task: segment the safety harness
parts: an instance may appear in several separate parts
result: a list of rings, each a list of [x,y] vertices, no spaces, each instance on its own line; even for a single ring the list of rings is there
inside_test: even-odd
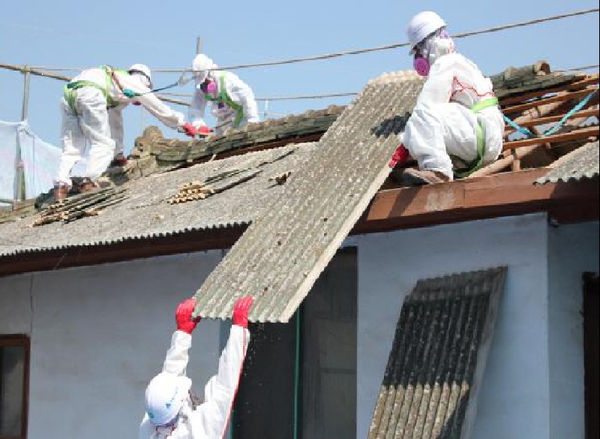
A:
[[[100,90],[106,99],[107,103],[107,108],[109,109],[117,107],[120,104],[111,97],[110,92],[112,85],[114,79],[118,87],[122,90],[115,73],[123,73],[128,75],[129,73],[124,70],[117,69],[116,70],[109,66],[101,66],[100,68],[104,70],[106,75],[106,86],[104,87],[92,81],[86,80],[81,80],[69,82],[64,88],[64,97],[73,113],[77,115],[76,104],[77,90],[86,87],[92,87]]]
[[[228,94],[226,90],[226,77],[227,73],[223,72],[219,77],[219,92],[216,98],[210,94],[206,93],[204,95],[206,100],[217,103],[219,105],[226,105],[232,109],[236,112],[236,116],[233,127],[238,128],[241,124],[244,118],[244,113],[243,106],[234,102]]]
[[[486,134],[485,129],[481,121],[478,121],[477,130],[477,158],[472,162],[467,165],[466,169],[459,171],[455,171],[455,175],[461,178],[467,177],[483,167],[484,163],[486,144]],[[499,105],[499,99],[495,97],[487,99],[481,101],[472,107],[471,106],[471,111],[476,115],[489,108],[494,107]]]

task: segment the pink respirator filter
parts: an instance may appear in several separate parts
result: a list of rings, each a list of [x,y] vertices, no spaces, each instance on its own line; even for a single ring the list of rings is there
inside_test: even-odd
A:
[[[421,76],[425,77],[429,76],[429,75],[431,68],[429,61],[423,57],[419,55],[416,55],[414,61],[414,68],[417,73]]]
[[[205,92],[211,94],[211,93],[215,93],[217,90],[217,83],[213,81],[210,81],[206,86]]]

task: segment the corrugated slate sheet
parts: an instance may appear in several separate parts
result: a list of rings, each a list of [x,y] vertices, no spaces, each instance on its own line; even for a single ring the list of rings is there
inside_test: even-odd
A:
[[[599,176],[600,170],[600,155],[599,142],[594,142],[581,147],[569,154],[562,157],[552,165],[552,169],[547,175],[536,181],[536,184],[543,185],[548,183],[567,182],[571,180],[579,181],[585,179],[591,179]]]
[[[253,321],[266,322],[287,322],[310,290],[390,172],[388,163],[398,144],[397,134],[403,130],[423,84],[422,80],[412,73],[396,73],[383,76],[371,82],[352,105],[345,111],[322,139],[312,156],[290,180],[284,192],[253,223],[196,294],[197,301],[196,314],[203,317],[224,319],[230,317],[235,300],[243,295],[253,295],[256,299],[249,318]]]
[[[292,176],[311,155],[317,146],[316,144],[301,144],[239,156],[135,180],[123,185],[127,198],[118,204],[104,210],[99,216],[80,219],[67,224],[55,223],[38,227],[31,227],[40,215],[34,215],[18,220],[10,217],[0,219],[0,257],[21,254],[42,252],[55,250],[85,248],[156,238],[249,224],[271,200],[284,192],[285,186],[279,186],[269,179],[283,173],[292,171]],[[167,200],[176,194],[183,184],[198,180],[210,182],[219,177],[224,177],[215,185],[223,186],[253,174],[260,173],[250,180],[203,200],[171,206]]]
[[[419,282],[412,294],[408,296],[403,306],[387,368],[376,407],[368,439],[431,439],[457,439],[469,437],[468,433],[475,417],[477,392],[480,387],[495,323],[497,311],[507,272],[506,267],[487,271],[468,273]]]

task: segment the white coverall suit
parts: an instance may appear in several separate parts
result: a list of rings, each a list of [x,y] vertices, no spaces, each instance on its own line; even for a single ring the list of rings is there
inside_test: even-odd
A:
[[[194,410],[189,402],[181,411],[181,417],[175,429],[166,429],[162,432],[160,427],[155,427],[146,414],[140,426],[139,433],[139,439],[222,439],[228,425],[233,404],[237,391],[250,338],[250,332],[241,326],[233,325],[231,329],[229,340],[221,356],[219,363],[218,374],[209,381],[205,388],[204,403],[200,405]],[[173,336],[172,343],[164,364],[163,371],[178,376],[184,376],[189,360],[188,352],[191,346],[192,336],[182,331],[176,331]]]
[[[430,74],[418,99],[417,103],[401,140],[423,170],[441,172],[453,180],[453,164],[450,156],[454,156],[469,164],[478,161],[478,124],[482,128],[485,141],[485,152],[483,156],[483,165],[490,163],[497,159],[502,151],[505,123],[499,105],[493,105],[477,112],[472,109],[478,104],[494,98],[493,86],[491,80],[485,77],[474,63],[458,53],[452,53],[440,57],[431,68]]]
[[[122,88],[144,95],[133,98],[126,97],[121,89],[111,77],[107,82],[107,72],[102,68],[95,68],[84,71],[70,82],[80,81],[91,82],[99,86],[85,86],[74,90],[73,100],[69,103],[66,93],[61,102],[62,120],[61,138],[63,151],[56,181],[72,186],[70,175],[73,166],[82,159],[86,146],[86,140],[89,139],[91,144],[83,177],[95,180],[105,172],[116,154],[124,152],[124,134],[122,110],[133,102],[139,102],[143,107],[167,126],[176,129],[184,124],[184,115],[173,110],[162,102],[153,93],[147,94],[150,90],[135,77],[124,71],[115,70],[115,74]]]
[[[206,108],[209,102],[212,103],[212,114],[218,121],[214,132],[219,135],[225,133],[228,129],[241,127],[251,123],[256,123],[260,122],[256,100],[252,89],[236,75],[229,72],[215,71],[211,73],[217,85],[217,91],[213,93],[205,93],[201,88],[201,84],[196,83],[196,88],[189,112],[190,123],[197,129],[206,126],[205,117]]]

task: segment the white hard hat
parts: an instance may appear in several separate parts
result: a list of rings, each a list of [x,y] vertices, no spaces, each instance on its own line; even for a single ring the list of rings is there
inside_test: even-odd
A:
[[[145,396],[145,402],[146,412],[152,424],[156,426],[164,426],[177,417],[188,397],[192,383],[189,378],[182,376],[178,376],[163,372],[156,376],[148,385]]]
[[[196,76],[197,81],[200,83],[204,82],[208,76],[210,72],[218,67],[212,59],[203,54],[198,54],[194,59],[192,65],[192,69]]]
[[[133,64],[128,70],[129,73],[140,73],[148,79],[149,84],[147,84],[149,88],[152,88],[152,77],[150,68],[147,65],[143,64]]]
[[[429,36],[440,29],[447,26],[446,22],[435,12],[427,11],[415,16],[411,21],[408,30],[408,37],[411,47],[411,53],[415,48],[415,47]]]

